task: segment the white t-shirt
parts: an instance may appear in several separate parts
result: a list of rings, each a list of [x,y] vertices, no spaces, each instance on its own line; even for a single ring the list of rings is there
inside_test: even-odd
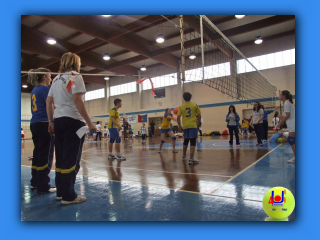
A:
[[[106,128],[105,127],[104,132],[108,134],[108,128]]]
[[[257,112],[258,111],[253,111],[253,124],[256,124],[257,120],[262,116],[260,115],[264,115],[264,112],[262,108]],[[259,123],[263,123],[263,117],[258,123],[261,124]]]
[[[99,124],[96,125],[97,132],[101,132],[101,125]]]
[[[273,121],[273,127],[275,128],[278,124],[280,120],[278,117],[273,117],[272,123]]]
[[[141,134],[146,134],[146,128],[145,127],[141,127]]]
[[[287,126],[289,130],[289,132],[295,132],[295,106],[288,100],[286,100],[284,104],[284,113],[290,112],[290,116],[286,121]]]
[[[81,75],[75,75],[74,85],[71,89],[70,94],[67,90],[67,86],[70,80],[71,75],[62,74],[64,75],[59,75],[53,79],[52,84],[48,96],[53,97],[54,104],[56,108],[55,107],[54,114],[53,118],[68,117],[85,122],[83,118],[77,109],[73,100],[73,94],[78,93],[83,93],[82,98],[84,102],[84,95],[86,92],[85,85],[83,79]],[[71,72],[66,72],[69,73]]]
[[[24,131],[21,130],[21,135],[24,134]]]

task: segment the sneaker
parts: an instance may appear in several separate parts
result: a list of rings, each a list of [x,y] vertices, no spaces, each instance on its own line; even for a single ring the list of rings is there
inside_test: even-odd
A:
[[[240,144],[237,144],[237,147],[240,147]]]
[[[189,165],[196,164],[200,163],[199,162],[198,160],[194,159],[189,159]]]
[[[56,200],[58,201],[62,200],[62,197],[58,197],[57,195]]]
[[[174,148],[173,153],[177,153],[179,152],[175,149]]]
[[[108,159],[115,159],[117,157],[115,155],[111,154],[109,154],[108,157]]]
[[[288,163],[295,163],[295,157],[291,158],[293,159],[288,160]]]
[[[187,156],[183,156],[182,159],[182,160],[186,160]]]
[[[31,185],[31,190],[33,190],[37,188],[36,186]]]
[[[126,160],[126,158],[125,157],[121,155],[117,155],[116,159],[119,160]]]
[[[50,189],[44,192],[37,191],[37,194],[45,194],[52,193],[56,192],[56,188],[55,187],[51,187]]]
[[[66,205],[72,204],[81,203],[86,201],[86,197],[82,196],[80,196],[78,195],[76,199],[72,201],[67,201],[63,200],[62,199],[61,204]]]

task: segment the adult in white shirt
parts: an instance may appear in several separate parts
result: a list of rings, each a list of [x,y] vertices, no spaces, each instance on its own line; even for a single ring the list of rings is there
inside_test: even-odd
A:
[[[284,116],[278,116],[281,120],[277,126],[277,130],[286,120],[286,124],[289,131],[289,135],[287,139],[289,144],[290,144],[294,154],[294,157],[287,162],[291,163],[295,163],[295,106],[293,105],[292,94],[288,91],[287,90],[283,90],[280,94],[279,99],[284,102]]]
[[[256,146],[262,146],[263,128],[263,124],[264,112],[259,102],[255,102],[254,104],[253,111],[253,117],[251,120],[251,126],[253,123],[254,128],[257,138],[257,142]]]
[[[61,59],[59,74],[53,81],[46,102],[49,125],[48,132],[55,136],[56,162],[56,175],[55,179],[56,183],[57,193],[56,199],[61,200],[61,203],[65,205],[84,202],[87,199],[83,196],[79,196],[75,191],[74,187],[76,180],[76,176],[80,168],[80,161],[84,139],[84,135],[80,140],[76,133],[78,129],[84,126],[86,121],[91,132],[96,132],[96,128],[92,123],[84,104],[84,95],[86,92],[85,85],[82,76],[77,74],[80,70],[81,61],[79,56],[73,53],[69,52],[63,55]],[[55,109],[53,109],[53,103],[54,101]]]
[[[99,140],[98,139],[98,136],[101,142],[102,133],[101,132],[101,126],[99,121],[97,121],[97,125],[96,126],[97,132],[95,141]]]

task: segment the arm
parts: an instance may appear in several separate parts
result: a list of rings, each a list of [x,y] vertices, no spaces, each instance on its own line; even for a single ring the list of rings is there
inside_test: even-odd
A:
[[[53,97],[48,96],[46,100],[46,107],[49,123],[48,132],[52,135],[54,135],[54,123],[52,122],[53,118],[54,107],[53,102]]]
[[[197,124],[197,129],[199,130],[201,118],[201,114],[198,114],[197,119],[198,119]]]
[[[228,119],[229,114],[229,112],[226,116],[226,122],[229,122],[229,117]]]
[[[82,93],[74,93],[73,96],[73,100],[77,109],[80,114],[84,119],[88,125],[89,128],[91,132],[96,132],[96,129],[91,120],[88,114],[83,101],[82,98]]]
[[[180,131],[181,129],[181,115],[177,115],[177,121],[179,128]]]
[[[257,123],[262,120],[264,118],[264,114],[261,114],[261,117],[257,120],[255,124],[259,124]]]
[[[281,126],[290,116],[290,112],[286,112],[286,115],[285,116],[281,116],[283,117],[279,123],[278,122],[278,126]]]

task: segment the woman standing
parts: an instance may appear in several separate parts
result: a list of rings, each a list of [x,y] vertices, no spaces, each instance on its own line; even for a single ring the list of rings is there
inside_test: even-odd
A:
[[[49,185],[50,179],[49,174],[51,169],[53,157],[53,148],[50,147],[55,143],[51,136],[48,132],[48,118],[46,110],[46,101],[48,94],[51,81],[51,77],[50,70],[43,68],[38,68],[40,69],[30,70],[28,74],[28,80],[31,84],[35,86],[31,93],[31,106],[32,116],[30,128],[34,145],[33,157],[32,162],[32,171],[31,188],[36,188],[38,194],[55,192],[57,188],[52,188],[50,184]],[[32,72],[41,72],[41,74],[36,74]],[[50,149],[52,152],[50,155]],[[54,106],[51,104],[52,108]]]
[[[284,110],[285,116],[278,116],[281,120],[275,129],[279,129],[282,124],[286,121],[286,124],[289,131],[289,135],[287,139],[289,144],[290,144],[294,154],[294,156],[292,159],[288,160],[288,163],[295,163],[295,107],[293,104],[292,95],[289,91],[285,90],[280,93],[280,100],[284,102]]]
[[[229,111],[226,117],[227,127],[228,128],[229,128],[230,139],[229,143],[229,147],[232,147],[233,143],[233,131],[235,134],[237,147],[240,147],[239,136],[239,129],[238,131],[239,125],[239,120],[240,120],[239,116],[236,112],[235,107],[232,105],[229,106]]]
[[[161,139],[160,148],[158,152],[159,153],[161,153],[161,150],[163,145],[165,141],[165,136],[166,132],[171,138],[172,136],[173,152],[173,153],[177,153],[178,152],[175,148],[176,142],[176,137],[170,127],[171,120],[177,121],[176,120],[176,118],[171,113],[171,109],[169,108],[168,107],[165,111],[165,112],[161,126]]]
[[[276,108],[275,108],[272,110],[265,110],[263,105],[261,105],[261,109],[262,108],[264,112],[263,125],[263,141],[268,141],[268,114],[272,113]]]
[[[263,128],[263,123],[264,113],[259,102],[255,102],[254,104],[253,111],[253,119],[252,119],[250,124],[252,125],[253,123],[254,128],[257,138],[257,142],[256,146],[262,146]]]
[[[47,110],[49,121],[49,126],[48,130],[51,134],[55,134],[56,158],[56,174],[57,200],[62,200],[62,204],[66,205],[70,204],[79,203],[86,201],[86,197],[80,196],[75,192],[74,185],[76,180],[76,176],[80,168],[80,162],[82,150],[82,146],[84,141],[84,136],[80,139],[76,133],[78,129],[84,126],[86,121],[91,132],[96,132],[95,126],[93,125],[84,105],[84,95],[86,91],[82,76],[78,74],[80,70],[80,57],[73,53],[69,52],[62,56],[60,64],[60,74],[54,79],[47,98]],[[53,101],[56,107],[53,113]]]

